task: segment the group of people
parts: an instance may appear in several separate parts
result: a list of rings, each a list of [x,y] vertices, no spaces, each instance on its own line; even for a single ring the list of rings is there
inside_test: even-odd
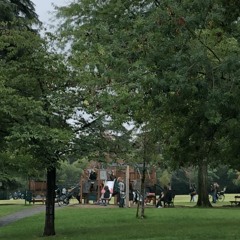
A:
[[[121,208],[125,207],[126,192],[125,191],[125,184],[122,178],[123,177],[119,177],[114,179],[114,183],[112,195],[113,197],[116,196],[118,206]],[[163,207],[167,205],[171,204],[174,198],[174,194],[172,190],[170,185],[166,186],[165,186],[158,199],[156,203],[156,207],[159,208]],[[137,196],[136,191],[134,191],[132,183],[130,181],[129,186],[129,200],[128,207],[131,207],[131,205],[138,202],[143,200],[141,197]],[[105,201],[105,199],[109,199],[110,195],[111,194],[108,186],[104,186],[103,190],[102,195],[101,201]]]
[[[123,208],[125,205],[126,193],[125,188],[125,184],[122,177],[115,178],[117,177],[113,176],[115,177],[110,180],[114,182],[113,188],[110,189],[108,185],[103,186],[102,188],[100,201],[106,205],[107,205],[110,200],[112,196],[117,198],[117,203],[120,208]],[[174,198],[174,194],[172,190],[170,185],[164,186],[163,190],[160,195],[156,202],[156,208],[160,208],[164,207],[172,202]],[[134,191],[132,183],[130,181],[129,186],[129,197],[128,208],[133,204],[139,202],[137,201],[142,201],[142,198],[138,196],[138,194]],[[84,200],[84,203],[88,203],[87,196],[84,195],[88,193],[91,188],[93,179],[88,179],[84,182],[82,192]],[[210,193],[212,197],[212,202],[215,203],[218,199],[219,185],[215,181],[211,186]],[[195,184],[191,184],[189,190],[190,202],[195,202],[195,197],[197,193]],[[80,192],[78,187],[72,191],[72,196],[76,197],[76,198],[80,204]],[[68,190],[67,192],[66,188],[61,188],[61,195],[67,195]]]
[[[212,197],[212,203],[216,203],[218,199],[219,185],[217,182],[215,182],[211,184],[210,189],[210,194]],[[190,202],[194,202],[195,201],[195,197],[197,194],[196,188],[195,184],[192,184],[190,187]]]
[[[126,187],[122,177],[117,177],[119,178],[110,179],[114,181],[112,196],[116,196],[118,206],[121,208],[125,207],[126,191]],[[132,183],[130,181],[129,186],[129,197],[128,208],[129,206],[130,208],[134,201],[134,192]],[[104,188],[102,198],[105,199],[107,198],[108,199],[110,195],[110,191],[108,186],[104,186]]]
[[[110,188],[106,183],[106,182],[101,185],[103,186],[100,186],[101,191],[100,189],[101,194],[100,199],[95,203],[98,204],[106,206],[110,200],[112,196],[116,196],[119,207],[124,207],[125,203],[125,185],[122,178],[120,177],[117,178],[112,176],[110,182],[114,182],[113,187],[111,186]]]
[[[113,196],[117,196],[117,202],[120,208],[123,208],[125,204],[125,196],[126,198],[125,191],[125,185],[122,178],[120,177],[118,177],[118,178],[114,180],[114,184],[112,197]]]
[[[161,194],[156,205],[156,207],[158,207],[160,208],[167,204],[165,203],[171,201],[171,192],[165,185],[164,190]],[[211,193],[210,193],[212,197],[212,202],[215,203],[218,199],[219,186],[218,183],[214,182],[211,186]],[[190,201],[191,202],[195,202],[195,196],[197,195],[196,186],[195,184],[191,184],[189,189]]]

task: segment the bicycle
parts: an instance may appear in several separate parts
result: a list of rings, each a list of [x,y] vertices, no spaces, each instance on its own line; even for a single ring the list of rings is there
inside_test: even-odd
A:
[[[223,202],[225,198],[225,193],[224,195],[225,191],[219,191],[221,192],[217,192],[217,201],[219,201]]]
[[[217,195],[216,200],[220,202],[223,202],[225,199],[225,195],[226,187],[224,187],[223,190],[217,192]],[[213,197],[211,193],[210,196],[211,199]]]

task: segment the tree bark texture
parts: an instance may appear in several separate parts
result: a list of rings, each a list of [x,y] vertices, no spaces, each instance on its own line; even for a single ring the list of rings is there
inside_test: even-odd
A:
[[[208,173],[207,168],[208,170],[207,161],[208,160],[203,160],[199,162],[198,171],[198,197],[197,206],[202,207],[212,207],[212,206],[209,200],[208,187]]]
[[[55,218],[55,194],[56,176],[56,168],[54,167],[47,169],[47,187],[46,204],[45,223],[44,231],[43,236],[51,236],[55,235],[55,226],[54,222]]]
[[[145,140],[144,142],[144,147],[143,162],[142,178],[141,181],[141,194],[142,198],[141,205],[141,218],[144,218],[145,216],[144,211],[145,213],[145,206],[144,208],[145,202],[145,183],[146,167],[146,149]]]

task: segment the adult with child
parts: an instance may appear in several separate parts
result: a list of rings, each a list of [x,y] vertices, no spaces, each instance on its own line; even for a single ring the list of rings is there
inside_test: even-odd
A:
[[[173,195],[170,184],[168,188],[168,186],[164,186],[163,192],[161,192],[161,193],[156,204],[156,207],[159,208],[165,207],[167,204],[171,203],[171,202],[173,198]]]

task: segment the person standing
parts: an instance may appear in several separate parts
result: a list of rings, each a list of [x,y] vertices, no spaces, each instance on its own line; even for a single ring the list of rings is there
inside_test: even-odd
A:
[[[192,184],[190,187],[190,202],[194,202],[195,200],[195,196],[197,193],[196,194],[196,189],[195,184]]]
[[[129,184],[129,200],[128,207],[130,208],[133,203],[134,197],[134,195],[133,186],[131,182]]]
[[[211,202],[215,203],[217,203],[215,202],[219,199],[217,199],[217,195],[219,188],[219,187],[218,183],[214,182],[212,186],[212,197],[213,201]]]
[[[120,194],[118,195],[120,195],[119,198],[119,207],[123,208],[125,204],[125,186],[122,178],[120,176],[117,181],[118,181]]]
[[[89,195],[91,183],[86,177],[83,181],[82,186],[82,197],[84,200],[84,204],[88,204],[89,202]]]
[[[115,177],[114,183],[112,196],[114,197],[115,195],[117,198],[117,204],[119,204],[120,198],[120,194],[119,181],[119,177],[117,180]]]

